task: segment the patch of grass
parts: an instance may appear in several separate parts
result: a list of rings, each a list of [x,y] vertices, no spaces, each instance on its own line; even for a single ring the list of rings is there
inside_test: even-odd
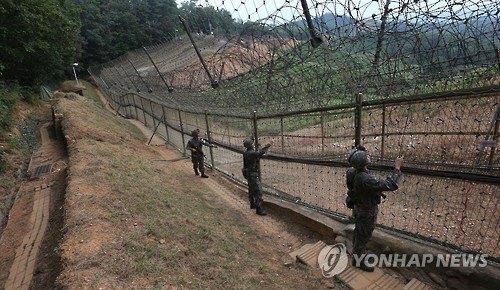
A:
[[[12,111],[17,102],[21,99],[21,92],[20,88],[16,85],[8,85],[0,81],[0,134],[8,132],[13,123],[12,116],[11,118]]]
[[[19,149],[21,141],[19,137],[13,137],[11,138],[10,138],[4,150],[7,153],[11,153],[15,150]]]
[[[214,193],[172,164],[150,162],[157,157],[151,149],[143,144],[143,139],[127,131],[128,127],[120,118],[107,113],[93,103],[82,99],[73,100],[61,99],[59,108],[66,118],[63,125],[66,135],[77,137],[69,149],[70,166],[66,199],[68,206],[66,223],[67,235],[61,247],[62,258],[68,261],[61,277],[61,281],[68,277],[68,283],[86,288],[99,287],[105,284],[111,288],[166,288],[172,287],[197,289],[237,288],[254,288],[264,285],[268,288],[293,289],[296,285],[315,284],[311,281],[301,281],[303,275],[291,274],[288,268],[273,268],[275,261],[269,261],[270,252],[261,250],[270,247],[255,234],[256,230],[240,212],[229,207]],[[92,252],[78,251],[81,235],[85,235],[89,244],[97,244]],[[79,275],[76,279],[71,273],[82,273],[91,268],[97,269],[91,276]],[[100,233],[104,242],[90,235],[88,229]],[[113,225],[102,229],[97,228],[102,222]],[[67,252],[68,245],[77,250]]]
[[[101,107],[104,107],[104,104],[99,96],[97,91],[95,87],[91,83],[87,82],[89,81],[81,80],[81,84],[85,86],[86,90],[83,91],[84,96],[92,100]]]

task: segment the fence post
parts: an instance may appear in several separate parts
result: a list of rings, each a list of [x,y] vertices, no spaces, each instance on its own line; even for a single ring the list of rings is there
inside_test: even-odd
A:
[[[280,118],[281,134],[281,144],[282,152],[284,155],[284,131],[283,133],[284,129],[283,122],[283,117]]]
[[[210,143],[212,142],[210,130],[208,116],[208,112],[205,108],[205,116],[206,128],[208,140],[209,144]],[[212,147],[209,147],[211,160],[212,170],[215,168],[214,162],[213,149]]]
[[[144,123],[145,126],[147,126],[146,124],[146,120],[145,107],[143,102],[143,98],[141,96],[140,98],[141,104],[141,108],[143,113]]]
[[[130,75],[128,75],[126,70],[124,69],[123,65],[120,64],[121,69],[124,71],[125,75],[130,83],[132,83],[132,84],[137,92],[139,92],[139,90],[135,83],[134,83],[130,77]],[[130,87],[129,88],[130,90]]]
[[[169,92],[172,92],[173,90],[174,89],[170,86],[168,84],[161,73],[160,72],[158,68],[150,55],[145,47],[143,47],[143,49],[147,55],[149,59],[153,65],[163,82],[167,88]]]
[[[382,109],[382,123],[381,146],[381,161],[385,160],[384,159],[385,141],[385,131],[386,113],[386,106],[387,105],[383,104]]]
[[[257,121],[256,111],[254,109],[253,113],[253,117],[252,118],[253,122],[254,136],[255,150],[259,150],[258,132]],[[257,166],[259,177],[259,179],[261,179],[260,162],[260,158],[257,164]]]
[[[130,93],[127,93],[126,98],[126,102],[125,107],[126,105],[126,110],[125,110],[127,114],[126,116],[127,118],[131,118],[132,114],[131,115],[131,110],[130,106],[131,108],[130,99]]]
[[[136,113],[136,119],[138,120],[139,113],[138,112],[138,108],[135,100],[135,96],[134,94],[130,95],[132,96],[132,98],[134,106]]]
[[[492,138],[493,141],[497,142],[498,135],[500,124],[500,109],[497,109],[496,113],[495,114],[495,123],[494,130]],[[495,152],[497,147],[497,145],[495,142],[495,146],[492,146],[489,158],[489,165],[491,166],[493,164]]]
[[[256,112],[254,109],[253,113],[253,117],[252,118],[253,122],[254,136],[255,149],[258,150],[259,147],[258,136],[257,119]]]
[[[186,154],[186,147],[184,133],[182,119],[181,115],[181,111],[182,110],[178,109],[178,113],[180,126],[182,140],[183,146],[183,150],[185,156]]]
[[[356,99],[355,118],[355,145],[357,145],[361,144],[361,123],[362,103],[362,94],[360,93],[356,95]]]
[[[179,15],[179,19],[189,38],[191,43],[194,48],[197,55],[209,79],[211,83],[212,88],[217,88],[219,83],[215,80],[214,80],[199,50],[195,42],[187,25],[185,19],[180,16]]]
[[[496,49],[496,56],[498,65],[498,69],[500,69],[500,48],[496,48],[495,51]]]
[[[163,118],[166,132],[167,142],[167,143],[171,143],[169,141],[169,135],[167,122],[165,110],[164,106],[162,105]]]
[[[122,78],[118,69],[117,66],[114,61],[111,61],[112,65],[112,67],[115,71],[117,76],[118,76],[118,82],[122,88],[127,87],[129,86],[126,86],[126,83],[122,82]]]
[[[324,111],[320,112],[320,118],[321,134],[321,149],[323,155],[324,153],[324,149],[325,145],[324,138]]]
[[[131,65],[139,78],[145,87],[148,91],[150,94],[152,91],[152,90],[142,77],[138,71],[133,63],[127,58],[128,61]],[[137,88],[137,92],[140,92],[140,90],[136,85]]]
[[[117,115],[120,115],[120,110],[123,106],[123,96],[119,96],[117,97],[118,101],[118,108],[116,110]]]
[[[153,128],[156,128],[155,116],[153,111],[152,102],[153,101],[149,100],[150,105],[151,115],[153,122]]]

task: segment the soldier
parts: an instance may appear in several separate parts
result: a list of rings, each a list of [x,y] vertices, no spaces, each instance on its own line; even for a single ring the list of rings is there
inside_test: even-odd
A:
[[[355,171],[348,171],[347,181],[353,180],[353,185],[351,197],[354,207],[353,211],[355,222],[355,227],[353,235],[353,254],[360,258],[366,251],[366,244],[370,239],[375,226],[378,210],[378,205],[381,201],[381,197],[385,197],[382,191],[394,191],[398,189],[398,184],[401,174],[400,168],[403,162],[403,157],[398,157],[395,162],[395,168],[391,176],[384,180],[373,176],[368,173],[367,167],[371,160],[369,155],[364,147],[359,147],[350,157],[350,162]],[[374,267],[366,263],[366,259],[358,260],[353,258],[352,265],[368,272],[374,271]]]
[[[203,144],[204,146],[217,148],[217,146],[211,144],[205,140],[199,137],[200,129],[192,130],[192,136],[193,138],[189,140],[187,144],[186,149],[191,151],[191,155],[193,166],[194,171],[197,176],[201,173],[201,178],[209,178],[205,173],[204,166],[204,159],[205,155],[203,153],[202,148]]]
[[[357,173],[358,172],[356,168],[352,167],[351,160],[351,159],[354,154],[355,153],[360,150],[367,150],[361,145],[357,145],[351,153],[348,158],[348,161],[351,166],[347,171],[346,174],[346,184],[348,189],[346,201],[346,205],[348,208],[353,210],[352,215],[349,219],[350,222],[354,222],[355,218],[354,203],[353,204],[354,184],[354,178]]]
[[[254,141],[251,139],[247,139],[242,143],[247,150],[243,154],[244,163],[243,174],[246,179],[247,179],[249,188],[249,193],[250,209],[256,209],[256,214],[263,216],[267,214],[262,208],[262,192],[259,177],[259,171],[258,164],[259,160],[267,151],[274,142],[272,139],[269,144],[265,145],[261,150],[255,150],[254,145]]]

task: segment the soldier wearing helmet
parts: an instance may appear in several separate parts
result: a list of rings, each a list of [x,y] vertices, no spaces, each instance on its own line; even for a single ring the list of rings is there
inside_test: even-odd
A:
[[[209,178],[205,173],[204,166],[204,155],[202,150],[202,146],[212,147],[216,148],[217,146],[211,144],[204,139],[198,137],[201,130],[197,129],[192,131],[191,136],[192,134],[192,139],[189,140],[187,144],[186,149],[191,151],[191,157],[194,171],[197,176],[201,174],[201,178]]]
[[[370,156],[363,146],[358,145],[350,155],[348,159],[351,166],[346,173],[346,178],[348,189],[348,195],[352,204],[355,227],[353,235],[353,254],[360,258],[366,251],[366,245],[370,238],[375,227],[378,210],[378,205],[381,201],[381,197],[385,198],[384,191],[394,191],[398,189],[398,184],[401,174],[400,168],[403,162],[403,157],[398,157],[395,162],[395,168],[391,176],[384,180],[373,176],[368,173],[367,167],[370,162]],[[365,259],[352,259],[353,266],[369,272],[373,271],[374,267],[366,263]]]
[[[259,177],[259,171],[258,164],[260,159],[267,151],[274,142],[274,139],[268,144],[264,146],[261,150],[255,150],[254,145],[254,141],[251,139],[244,139],[243,144],[246,150],[243,154],[244,163],[243,174],[248,182],[249,190],[248,195],[249,193],[250,209],[256,209],[256,214],[263,216],[267,214],[262,208],[262,192]]]

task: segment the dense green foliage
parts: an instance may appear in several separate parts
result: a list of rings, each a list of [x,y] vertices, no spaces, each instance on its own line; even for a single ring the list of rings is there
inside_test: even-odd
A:
[[[224,10],[217,11],[212,7],[198,7],[192,2],[186,2],[179,8],[174,0],[25,0],[21,1],[7,0],[0,0],[0,73],[0,77],[5,80],[15,80],[21,85],[36,85],[71,74],[71,62],[81,62],[79,68],[83,70],[91,65],[108,61],[131,50],[167,40],[185,33],[178,19],[179,14],[185,18],[193,32],[228,34],[234,29],[235,23],[228,12]]]
[[[0,134],[1,134],[9,130],[12,125],[11,113],[16,103],[20,98],[20,91],[18,86],[9,86],[4,84],[0,82]]]
[[[122,55],[131,50],[168,40],[185,33],[177,16],[183,16],[186,20],[190,29],[195,33],[213,34],[227,34],[234,30],[235,24],[228,11],[222,10],[218,11],[211,7],[200,7],[191,2],[184,2],[179,9],[174,0],[69,0],[80,10],[82,27],[81,34],[83,42],[83,54],[81,60],[85,67],[95,64],[103,63]]]
[[[6,0],[0,0],[0,72],[3,79],[10,80],[16,80],[22,85],[36,85],[61,76],[70,69],[70,65],[78,54],[79,40],[78,32],[80,28],[80,24],[77,11],[69,7],[65,0],[26,0],[22,1]]]

